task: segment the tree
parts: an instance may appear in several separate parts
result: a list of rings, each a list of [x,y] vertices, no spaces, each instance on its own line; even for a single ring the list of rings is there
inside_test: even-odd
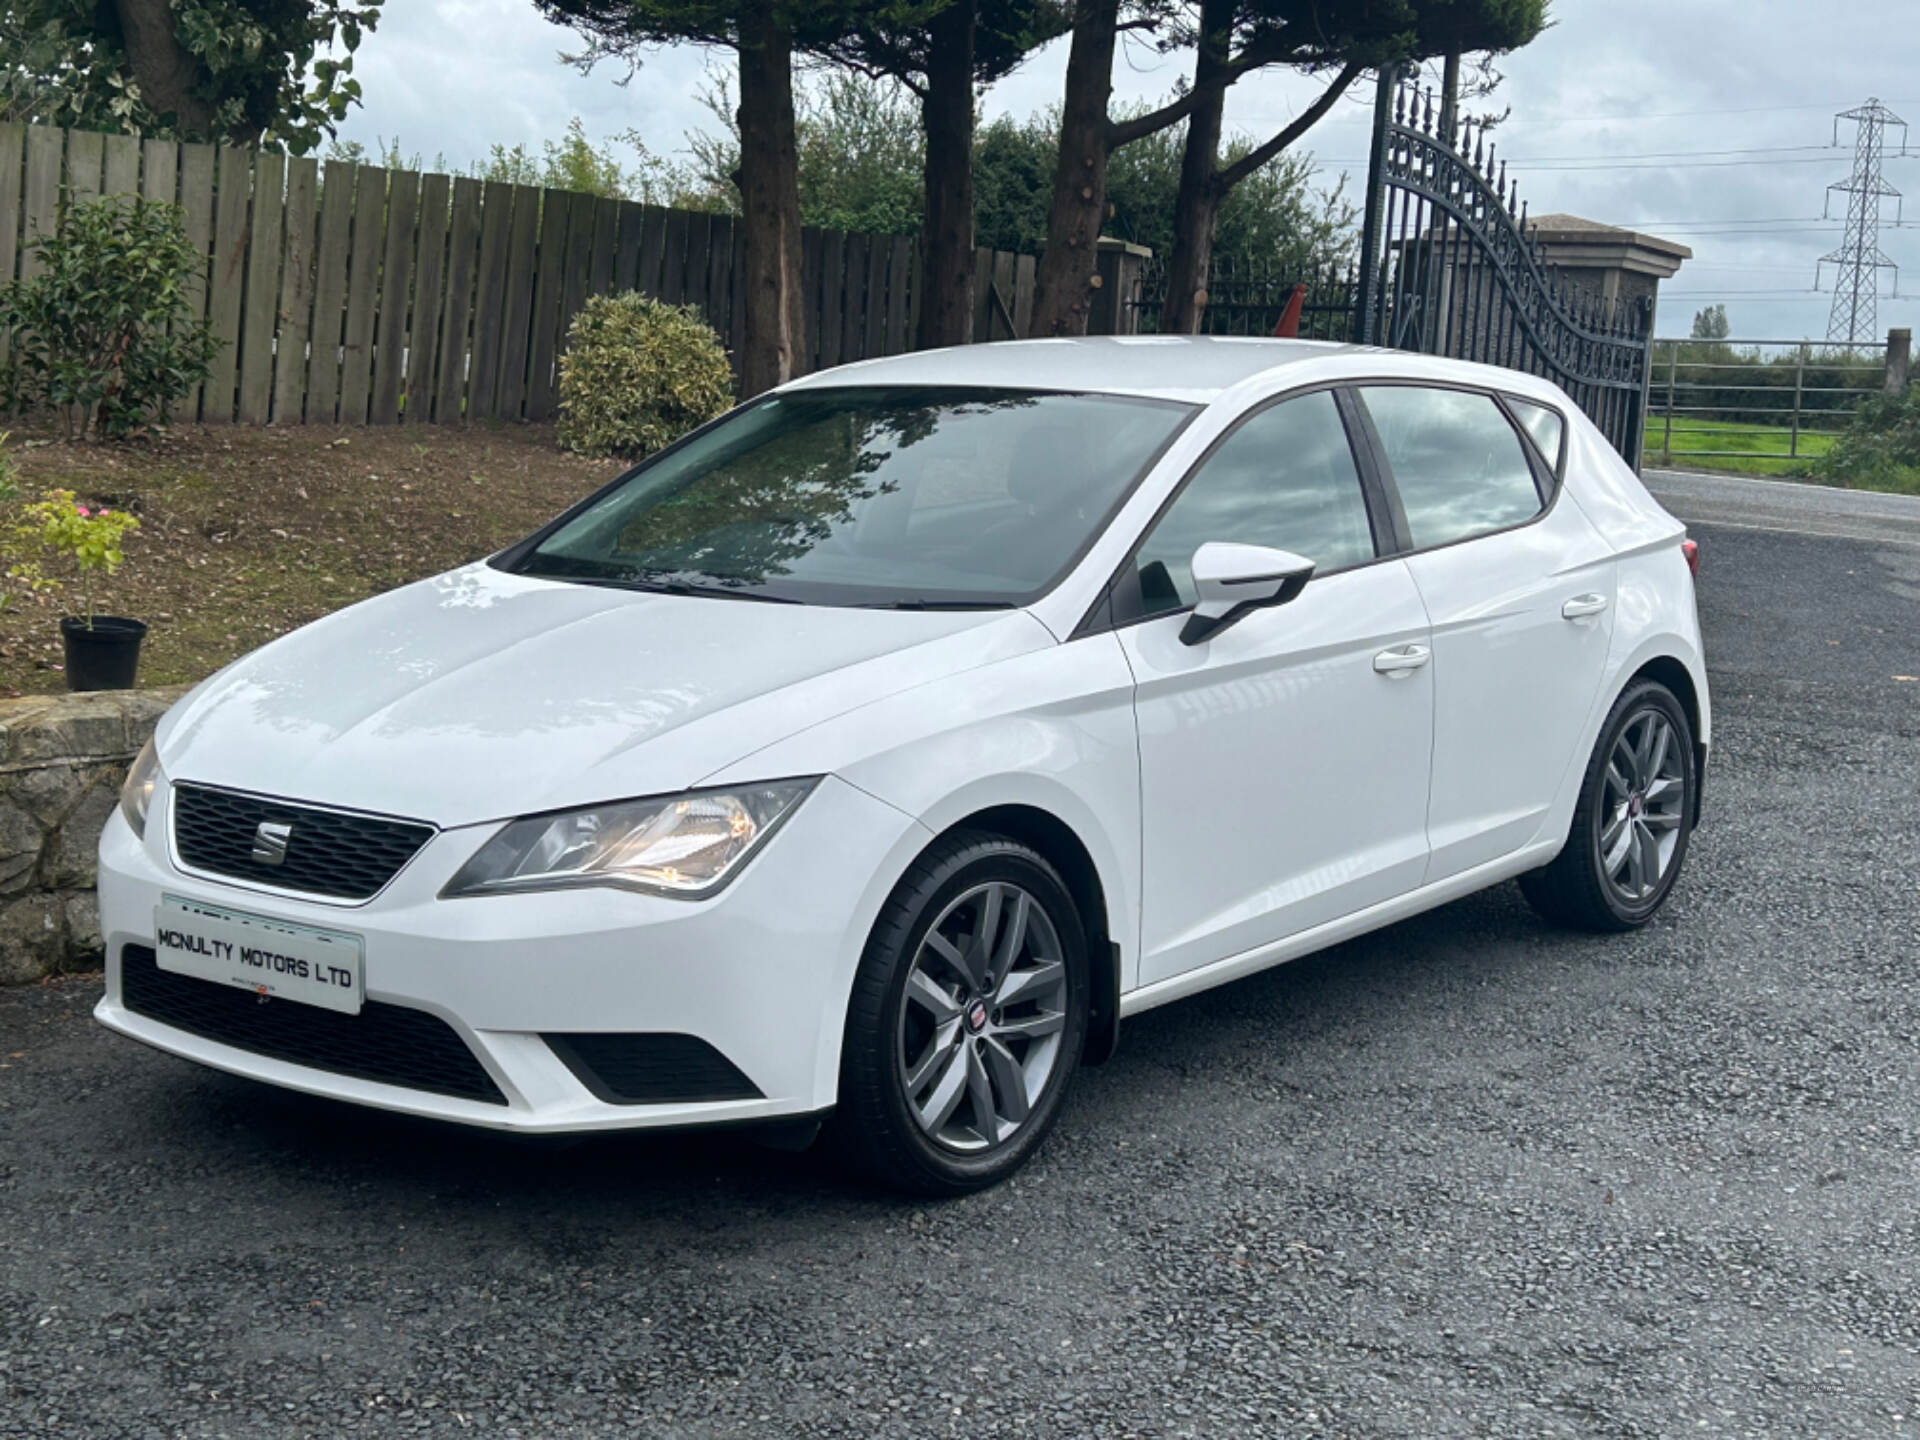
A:
[[[1109,116],[1114,52],[1120,29],[1121,0],[1076,0],[1045,244],[1037,269],[1031,334],[1084,333],[1089,309],[1089,281],[1094,269],[1096,244],[1106,212],[1107,167],[1113,150],[1126,141]],[[1145,126],[1145,115],[1132,122],[1142,135],[1166,125]],[[1164,121],[1169,125],[1185,115],[1183,111]]]
[[[1194,90],[1199,99],[1189,119],[1161,327],[1168,334],[1197,331],[1204,310],[1218,208],[1224,196],[1261,165],[1279,155],[1322,118],[1366,69],[1402,59],[1452,56],[1457,88],[1457,57],[1468,52],[1503,52],[1531,42],[1545,24],[1545,0],[1396,0],[1384,5],[1364,1],[1329,7],[1292,0],[1202,0],[1192,39],[1196,50]],[[1271,138],[1222,167],[1217,150],[1227,89],[1251,60],[1312,70],[1338,69],[1316,100]]]
[[[1365,66],[1419,54],[1443,53],[1461,31],[1460,15],[1544,8],[1542,0],[1203,0],[1197,21],[1162,0],[1077,0],[1062,116],[1062,142],[1049,209],[1048,238],[1037,281],[1033,328],[1040,333],[1083,332],[1089,308],[1094,249],[1106,211],[1107,173],[1113,151],[1192,117],[1187,139],[1193,156],[1181,206],[1188,229],[1206,233],[1206,198],[1219,181],[1214,169],[1226,90],[1246,73],[1275,64],[1338,72],[1330,91],[1295,124],[1255,151],[1253,165],[1231,172],[1235,183],[1306,131]],[[1109,114],[1113,55],[1118,36],[1128,29],[1154,34],[1163,48],[1196,47],[1195,79],[1186,93],[1156,109],[1118,120]]]
[[[351,78],[352,54],[378,20],[382,0],[8,0],[0,9],[0,117],[197,141],[222,140],[241,146],[271,141],[303,154],[316,148],[360,98],[359,83]],[[346,52],[341,58],[321,54],[337,46]]]
[[[732,178],[738,190],[744,231],[744,328],[740,383],[745,395],[757,394],[801,373],[805,362],[805,323],[801,282],[801,220],[798,188],[793,63],[796,50],[819,53],[849,33],[851,5],[839,0],[534,0],[543,15],[573,27],[589,44],[576,61],[587,69],[604,58],[624,58],[633,66],[648,48],[685,42],[734,51],[738,62],[737,130],[740,160]],[[907,14],[911,0],[897,0],[898,14]]]
[[[1259,167],[1224,197],[1217,216],[1218,245],[1232,254],[1258,253],[1283,270],[1322,268],[1342,260],[1352,248],[1354,212],[1338,186],[1316,191],[1313,157],[1290,150]],[[995,248],[1038,254],[1045,242],[1048,200],[1058,144],[1058,111],[1018,121],[1003,116],[982,130],[975,151],[978,244]],[[1176,125],[1129,145],[1113,154],[1108,173],[1106,232],[1167,255],[1173,247],[1175,205],[1184,149],[1182,126]],[[1253,139],[1236,134],[1223,144],[1224,159],[1231,164],[1254,149]]]
[[[796,148],[802,221],[807,225],[860,233],[918,235],[924,222],[924,142],[917,109],[909,93],[889,78],[872,79],[860,73],[835,70],[796,91]],[[694,161],[683,179],[680,206],[738,214],[738,198],[730,179],[739,164],[739,145],[729,87],[723,85],[703,98],[721,123],[721,133],[694,131],[686,136]]]
[[[827,51],[829,57],[869,75],[888,75],[905,85],[919,100],[924,137],[924,222],[921,229],[924,290],[915,340],[922,349],[967,342],[972,337],[973,307],[975,86],[988,86],[1013,71],[1033,50],[1065,31],[1068,16],[1061,0],[943,0],[907,11],[870,6],[844,40]]]
[[[1702,340],[1726,340],[1730,335],[1730,325],[1724,304],[1714,304],[1698,311],[1693,318],[1691,329],[1692,338]]]

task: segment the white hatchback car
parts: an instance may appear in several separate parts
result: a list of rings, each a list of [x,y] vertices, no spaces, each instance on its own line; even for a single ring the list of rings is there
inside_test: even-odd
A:
[[[805,1134],[828,1112],[851,1154],[893,1184],[939,1194],[987,1185],[1022,1163],[1056,1118],[1074,1068],[1112,1052],[1120,1019],[1515,877],[1550,918],[1604,930],[1644,923],[1675,884],[1697,814],[1710,723],[1687,540],[1564,393],[1521,373],[1396,353],[1291,341],[1123,337],[998,344],[877,360],[807,377],[697,430],[501,555],[362,603],[271,644],[206,681],[165,717],[100,844],[106,1026],[180,1056],[300,1091],[522,1133],[782,1122]]]

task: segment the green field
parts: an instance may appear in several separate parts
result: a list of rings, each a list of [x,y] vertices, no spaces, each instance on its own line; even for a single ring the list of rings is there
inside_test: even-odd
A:
[[[1800,431],[1796,454],[1790,454],[1793,436],[1789,426],[1771,427],[1745,423],[1738,424],[1690,417],[1673,418],[1669,437],[1666,418],[1656,414],[1647,423],[1643,455],[1645,464],[1662,468],[1691,469],[1782,476],[1804,476],[1814,458],[1826,454],[1836,436]]]

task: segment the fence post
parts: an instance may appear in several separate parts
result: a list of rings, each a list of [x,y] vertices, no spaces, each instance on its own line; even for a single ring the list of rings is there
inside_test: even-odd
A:
[[[1677,380],[1678,341],[1669,341],[1669,375],[1667,387],[1663,431],[1663,464],[1670,466],[1672,462],[1671,441],[1671,429],[1673,421]]]
[[[1643,347],[1641,357],[1639,390],[1632,407],[1629,437],[1631,449],[1630,463],[1636,474],[1641,472],[1645,458],[1646,434],[1650,421],[1650,399],[1655,351],[1655,326],[1657,311],[1657,297],[1652,295],[1640,297],[1635,306],[1642,328]]]
[[[1912,334],[1910,328],[1894,328],[1888,332],[1885,378],[1886,393],[1897,396],[1903,393],[1908,383],[1910,366]]]
[[[1097,240],[1096,259],[1097,285],[1090,310],[1087,334],[1116,335],[1136,333],[1144,267],[1153,252],[1148,248],[1113,237],[1102,236]],[[991,338],[991,315],[990,311],[986,335]]]
[[[1803,341],[1798,349],[1797,354],[1794,396],[1790,435],[1789,458],[1797,458],[1797,441],[1801,423],[1804,388],[1804,373],[1811,344]]]
[[[1385,161],[1395,88],[1398,82],[1399,66],[1391,64],[1381,66],[1378,74],[1360,252],[1354,342],[1361,344],[1375,344],[1375,310],[1379,277],[1382,221],[1386,186]]]

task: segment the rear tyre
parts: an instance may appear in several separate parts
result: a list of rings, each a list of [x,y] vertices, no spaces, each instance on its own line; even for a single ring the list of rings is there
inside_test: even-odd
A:
[[[1695,745],[1687,713],[1674,694],[1656,681],[1640,680],[1629,685],[1610,711],[1587,767],[1566,845],[1551,864],[1520,877],[1521,890],[1538,914],[1560,925],[1600,932],[1620,932],[1643,926],[1662,906],[1681,872],[1689,845],[1698,779]]]
[[[1048,860],[1022,844],[983,832],[960,832],[939,841],[903,877],[875,924],[855,979],[845,1031],[834,1132],[837,1145],[860,1170],[888,1187],[919,1195],[952,1197],[994,1185],[1024,1164],[1056,1120],[1085,1041],[1090,992],[1084,928],[1066,887]]]

